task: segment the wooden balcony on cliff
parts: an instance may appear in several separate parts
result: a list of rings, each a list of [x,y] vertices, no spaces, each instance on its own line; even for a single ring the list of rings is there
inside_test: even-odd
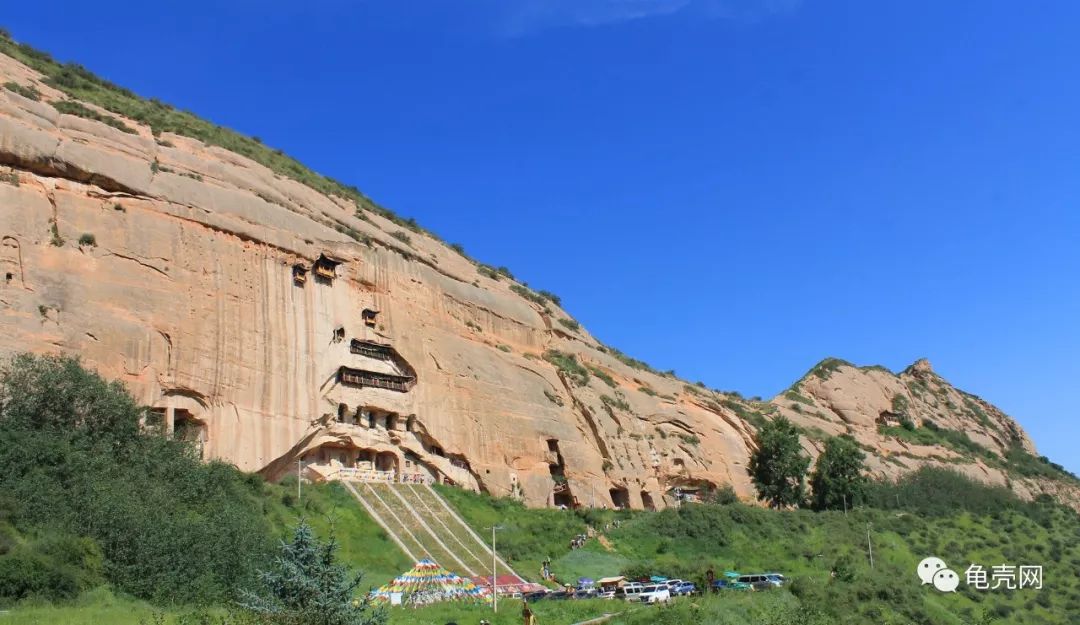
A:
[[[387,361],[393,361],[396,355],[395,351],[391,346],[370,341],[365,341],[357,339],[353,339],[350,344],[350,349],[351,353],[364,356],[375,359]]]
[[[306,284],[308,271],[306,267],[300,264],[295,264],[292,269],[292,275],[294,282],[298,285]]]
[[[333,280],[336,276],[336,269],[341,263],[341,261],[330,258],[323,254],[315,262],[312,267],[313,273],[319,278],[329,281]]]
[[[359,387],[378,388],[400,392],[408,392],[415,385],[416,377],[393,375],[351,368],[343,366],[339,368],[338,379],[340,383]]]

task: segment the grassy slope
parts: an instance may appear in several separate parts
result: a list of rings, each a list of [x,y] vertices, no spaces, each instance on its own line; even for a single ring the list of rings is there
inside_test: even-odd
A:
[[[974,623],[986,612],[1003,618],[1002,622],[1065,624],[1080,611],[1080,586],[1074,572],[1080,568],[1080,517],[1051,504],[1020,509],[1004,508],[985,515],[962,511],[921,516],[907,512],[865,509],[850,513],[779,512],[742,505],[699,505],[659,513],[590,511],[582,515],[556,510],[527,510],[518,503],[447,488],[441,491],[478,532],[494,523],[502,525],[500,551],[522,573],[533,579],[543,557],[553,557],[555,574],[567,581],[625,571],[665,573],[701,581],[705,570],[780,570],[796,580],[789,591],[697,599],[667,610],[637,612],[618,617],[615,623],[725,623],[786,622],[815,624],[814,620],[776,621],[808,609],[836,610],[845,617],[824,617],[828,623],[927,623],[943,625]],[[283,533],[303,515],[324,535],[333,529],[340,543],[342,560],[365,571],[375,586],[408,567],[410,563],[341,487],[334,485],[305,486],[302,506],[293,504],[295,484],[267,485],[264,489],[264,511],[274,528]],[[1045,590],[985,593],[966,590],[947,596],[919,586],[913,572],[918,561],[930,554],[941,556],[961,572],[969,563],[1045,565]],[[92,623],[136,624],[149,618],[155,608],[98,589],[71,605],[54,607],[24,603],[0,621],[13,624]],[[454,620],[467,624],[487,617],[495,623],[516,623],[520,602],[509,601],[494,619],[486,607],[454,605],[391,611],[391,624],[438,625]],[[567,623],[627,607],[617,602],[541,602],[536,609],[543,623]],[[591,539],[585,549],[570,551],[565,543],[589,524],[600,527],[618,517],[622,526],[606,533],[612,552]],[[876,568],[870,570],[865,551],[867,523],[871,526]]]
[[[285,536],[302,516],[315,528],[319,536],[328,537],[333,533],[340,546],[339,555],[342,561],[365,572],[365,585],[378,587],[412,567],[413,563],[399,549],[346,490],[338,484],[303,485],[300,505],[295,504],[296,489],[295,480],[286,480],[280,484],[266,484],[265,489],[266,497],[264,509],[276,532]]]
[[[608,552],[594,540],[584,550],[570,551],[555,536],[571,534],[585,522],[571,512],[527,510],[513,503],[457,491],[448,497],[475,529],[501,522],[506,528],[499,537],[512,564],[531,574],[544,554],[553,557],[555,574],[564,580],[574,580],[580,575],[618,574],[620,570],[647,571],[701,580],[706,569],[753,571],[779,570],[797,579],[791,599],[804,604],[830,606],[859,623],[875,618],[888,622],[922,622],[947,625],[975,622],[985,612],[1012,622],[1072,624],[1071,615],[1080,614],[1080,586],[1074,572],[1080,568],[1080,519],[1073,512],[1050,505],[1034,507],[1035,512],[1005,508],[986,515],[960,511],[944,515],[920,516],[906,512],[865,509],[845,515],[841,512],[816,513],[807,511],[779,512],[737,504],[726,506],[699,505],[660,513],[621,513],[622,525],[606,534],[615,551]],[[1043,591],[980,592],[962,589],[955,595],[942,595],[921,586],[914,574],[917,563],[929,554],[942,557],[962,574],[969,564],[1032,564],[1045,566],[1045,586]],[[725,623],[717,614],[753,612],[755,604],[737,606],[729,602],[716,605],[706,601],[703,610]],[[876,565],[871,571],[866,553],[866,529],[870,524]]]

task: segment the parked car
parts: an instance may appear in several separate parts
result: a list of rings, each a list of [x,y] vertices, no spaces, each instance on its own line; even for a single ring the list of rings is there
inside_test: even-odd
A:
[[[644,585],[638,582],[630,582],[619,587],[616,591],[615,597],[630,601],[637,601],[644,587]]]
[[[669,601],[671,597],[670,590],[666,584],[651,584],[644,587],[639,594],[640,601],[644,603],[661,603]]]
[[[572,598],[573,595],[574,594],[566,591],[557,591],[546,594],[546,600],[566,600]]]
[[[598,592],[596,596],[601,599],[614,599],[616,596],[616,589],[612,588],[603,589]]]
[[[788,580],[784,575],[777,573],[765,573],[766,578],[777,586],[783,586],[787,584]]]
[[[685,582],[680,579],[669,579],[659,583],[667,586],[670,591],[674,594],[674,589],[681,584]]]
[[[548,595],[548,591],[544,590],[527,593],[523,595],[523,599],[531,603],[545,599]]]
[[[594,598],[598,596],[597,590],[592,588],[585,589],[580,589],[573,593],[573,599],[583,599]]]
[[[688,596],[697,593],[697,589],[695,584],[691,582],[682,582],[670,590],[673,595],[682,596]]]
[[[752,590],[752,585],[734,580],[722,579],[713,581],[713,588],[717,590]]]
[[[737,581],[743,583],[748,584],[755,590],[769,590],[775,588],[780,587],[783,583],[771,578],[772,576],[764,574],[755,574],[753,575],[744,575],[739,577]]]

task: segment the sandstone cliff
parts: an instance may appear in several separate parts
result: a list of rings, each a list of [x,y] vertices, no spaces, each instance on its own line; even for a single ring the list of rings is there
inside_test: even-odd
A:
[[[744,498],[754,494],[745,471],[757,423],[783,413],[804,428],[806,449],[816,454],[823,434],[850,433],[870,451],[873,471],[894,476],[925,463],[949,464],[987,481],[1011,485],[1028,497],[1044,490],[1074,493],[1072,485],[1038,476],[1009,478],[1005,454],[1017,448],[1034,453],[1034,447],[1016,423],[980,399],[958,392],[920,363],[900,375],[829,361],[772,402],[756,402],[686,384],[599,344],[557,305],[557,300],[476,263],[422,230],[353,198],[317,190],[289,165],[276,169],[222,147],[125,117],[106,97],[77,103],[70,95],[113,89],[66,78],[48,59],[30,58],[6,41],[8,54],[0,58],[0,184],[0,353],[61,351],[79,354],[109,377],[123,380],[163,426],[200,442],[204,454],[277,478],[304,461],[305,471],[331,478],[352,471],[392,471],[520,497],[530,504],[660,507],[672,504],[672,488],[729,485]],[[897,428],[925,433],[928,420],[938,429],[965,433],[990,456],[950,444],[913,445]]]

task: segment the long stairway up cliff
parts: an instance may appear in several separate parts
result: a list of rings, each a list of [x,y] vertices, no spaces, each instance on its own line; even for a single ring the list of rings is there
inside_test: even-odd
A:
[[[345,486],[407,556],[415,560],[427,558],[460,575],[475,578],[490,577],[494,566],[499,578],[510,575],[516,583],[525,583],[500,556],[493,556],[492,551],[440,496],[430,486],[386,483],[353,483],[346,482]]]
[[[480,264],[412,222],[398,218],[354,189],[313,173],[278,151],[158,102],[153,102],[0,36],[0,258],[0,353],[59,351],[78,354],[106,376],[123,381],[166,427],[198,441],[206,458],[221,458],[275,480],[301,462],[328,480],[356,474],[443,482],[522,499],[530,505],[663,507],[677,503],[672,490],[730,484],[741,497],[754,496],[746,469],[759,423],[782,413],[800,421],[813,454],[821,433],[853,433],[872,454],[874,472],[892,477],[925,463],[951,463],[985,480],[1010,484],[1029,497],[1044,491],[1072,497],[1074,483],[1049,472],[1017,472],[1006,456],[1035,453],[1031,442],[1013,420],[964,395],[921,390],[917,373],[892,374],[841,365],[828,379],[812,376],[790,391],[806,400],[752,401],[684,382],[599,343],[561,308],[557,296],[529,288],[503,271]],[[965,433],[995,458],[922,436],[917,446],[877,421],[898,394],[910,403],[911,422]],[[980,410],[952,410],[971,400]]]

